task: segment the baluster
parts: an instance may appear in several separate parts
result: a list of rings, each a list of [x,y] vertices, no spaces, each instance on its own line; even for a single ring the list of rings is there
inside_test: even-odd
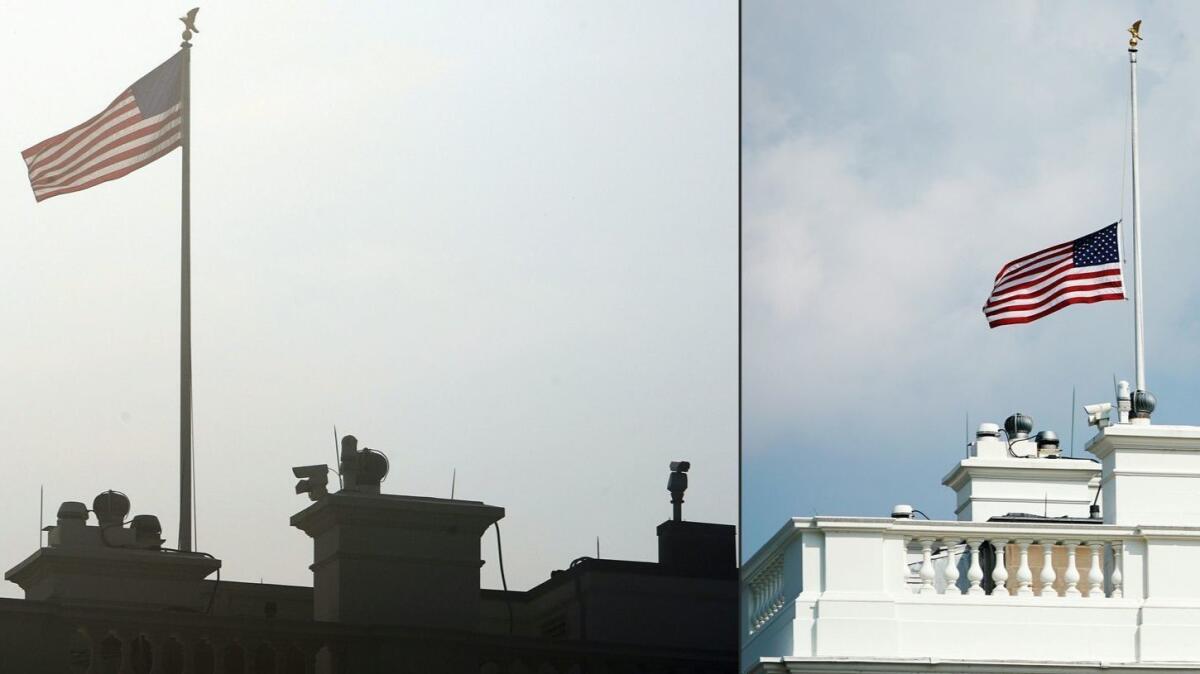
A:
[[[1123,597],[1123,543],[1120,541],[1115,541],[1111,543],[1114,563],[1112,572],[1110,577],[1112,585],[1112,598],[1119,598]]]
[[[955,549],[957,542],[952,540],[942,540],[946,547],[946,557],[947,561],[943,576],[945,583],[944,593],[948,595],[957,595],[962,593],[957,587],[957,584],[960,574],[957,568],[957,557]]]
[[[1093,599],[1101,599],[1105,597],[1103,586],[1103,582],[1104,578],[1101,566],[1100,555],[1103,544],[1095,542],[1088,542],[1087,545],[1090,550],[1091,556],[1091,565],[1088,574],[1088,581],[1089,587],[1087,597]]]
[[[901,577],[906,588],[908,587],[910,578],[912,574],[912,570],[909,564],[909,545],[911,541],[905,538],[901,557],[902,569],[903,569]]]
[[[1066,584],[1065,591],[1065,596],[1072,597],[1080,597],[1082,594],[1078,586],[1080,576],[1077,566],[1077,549],[1080,544],[1080,541],[1063,541],[1067,548],[1068,556],[1067,567],[1064,578]]]
[[[921,580],[920,594],[936,594],[936,590],[933,584],[935,575],[932,563],[932,551],[933,539],[924,538],[920,540],[922,548],[922,564],[919,573]]]
[[[274,652],[274,672],[277,674],[284,674],[287,664],[287,644],[273,641],[270,645]]]
[[[105,637],[103,630],[98,630],[92,627],[84,626],[78,629],[84,636],[88,644],[88,666],[85,674],[101,674],[103,667],[101,656],[102,643]]]
[[[198,640],[194,635],[188,634],[178,634],[177,637],[180,644],[180,649],[182,657],[182,670],[181,674],[196,674],[197,669],[196,660],[198,656]]]
[[[1019,566],[1017,572],[1017,579],[1018,585],[1017,596],[1033,596],[1032,583],[1032,572],[1029,566],[1028,557],[1028,550],[1032,541],[1028,540],[1017,541],[1019,552]]]
[[[1053,585],[1056,579],[1056,574],[1052,563],[1053,541],[1041,541],[1040,543],[1043,550],[1043,565],[1039,577],[1041,584],[1039,597],[1058,597]]]
[[[128,631],[120,631],[115,633],[116,638],[120,641],[120,662],[118,674],[136,674],[132,664],[132,656],[133,640],[137,638],[136,634],[131,635]]]
[[[1008,578],[1008,572],[1006,566],[1006,552],[1007,540],[992,541],[992,545],[994,550],[995,566],[992,573],[992,578],[994,585],[992,592],[992,596],[1009,596],[1010,593],[1006,585]]]
[[[213,672],[220,674],[225,672],[226,650],[228,643],[224,640],[210,639],[209,642],[212,650],[213,658]]]
[[[163,635],[155,633],[146,636],[150,644],[151,656],[151,661],[150,674],[165,674],[164,654],[165,648],[165,640]]]
[[[970,562],[967,574],[969,585],[967,593],[971,595],[983,595],[985,592],[981,584],[984,577],[983,570],[979,560],[980,546],[983,539],[968,539],[967,544],[969,548],[970,556]]]
[[[751,630],[755,630],[759,627],[757,619],[759,614],[758,610],[760,599],[759,587],[757,581],[751,581],[749,589],[748,616],[748,620]]]
[[[321,643],[306,642],[299,642],[295,645],[302,655],[304,666],[304,674],[315,674],[316,668],[316,659],[321,647]]]

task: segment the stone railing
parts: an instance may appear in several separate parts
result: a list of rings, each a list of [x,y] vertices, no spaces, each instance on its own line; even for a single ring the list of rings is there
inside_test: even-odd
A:
[[[915,593],[923,595],[987,595],[995,597],[1021,596],[1056,597],[1119,598],[1123,596],[1122,554],[1124,540],[1098,531],[1086,538],[1065,538],[1052,534],[1018,537],[1000,536],[964,538],[960,535],[949,536],[915,532],[905,536],[908,557],[918,556],[917,562],[905,560],[902,574]]]
[[[735,654],[614,644],[562,641],[389,626],[362,626],[256,617],[224,617],[156,610],[67,607],[40,602],[7,599],[0,602],[0,667],[4,672],[72,674],[308,674],[319,671],[340,674],[381,671],[500,674],[540,672],[643,671],[669,671],[683,674],[735,670]]]
[[[753,574],[747,577],[743,584],[748,606],[747,618],[751,631],[759,629],[773,617],[784,605],[784,587],[783,554],[778,553],[764,563],[758,566]]]
[[[1155,527],[1094,524],[1085,521],[987,522],[930,521],[884,518],[818,517],[793,519],[743,565],[741,572],[742,669],[767,656],[842,658],[923,658],[1044,661],[1177,662],[1184,655],[1200,663],[1200,645],[1187,635],[1191,625],[1200,624],[1200,588],[1192,580],[1200,563],[1200,527]]]

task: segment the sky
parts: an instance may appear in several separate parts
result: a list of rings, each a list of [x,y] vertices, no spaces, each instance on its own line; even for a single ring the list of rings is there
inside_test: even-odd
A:
[[[508,587],[526,590],[600,545],[603,558],[656,559],[655,525],[671,516],[666,484],[670,460],[692,460],[685,518],[734,524],[737,516],[737,118],[737,8],[732,2],[206,3],[198,15],[192,55],[192,268],[197,548],[223,559],[222,579],[310,585],[311,541],[287,520],[309,503],[293,492],[292,466],[334,461],[333,427],[388,455],[391,467],[383,492],[447,497],[456,470],[456,497],[500,505]],[[7,317],[0,333],[0,427],[8,460],[0,561],[8,569],[35,551],[35,523],[51,523],[61,501],[85,501],[111,487],[129,494],[135,514],[157,514],[172,547],[178,536],[179,151],[115,182],[35,204],[19,151],[89,118],[177,49],[185,5],[0,2],[0,75],[9,102],[0,111],[0,257],[0,303]],[[484,587],[500,587],[495,537],[482,537]],[[5,582],[0,596],[20,596],[20,588]],[[39,487],[44,485],[45,517],[39,521]]]
[[[753,1],[743,5],[742,86],[743,212],[743,558],[748,557],[793,515],[889,515],[892,504],[910,503],[936,519],[953,519],[953,493],[940,482],[964,454],[968,431],[1020,411],[1032,416],[1037,430],[1055,430],[1069,454],[1073,422],[1077,457],[1091,435],[1079,406],[1113,399],[1113,378],[1134,379],[1132,301],[1075,306],[1028,325],[989,329],[981,311],[996,271],[1009,259],[1090,233],[1120,218],[1130,225],[1128,25],[1143,18],[1138,74],[1147,384],[1159,401],[1154,423],[1200,424],[1200,352],[1194,349],[1198,311],[1200,182],[1200,54],[1193,43],[1200,26],[1200,6],[1167,2],[805,3]],[[1131,259],[1130,227],[1125,226],[1125,255]],[[1132,290],[1131,260],[1125,282]]]

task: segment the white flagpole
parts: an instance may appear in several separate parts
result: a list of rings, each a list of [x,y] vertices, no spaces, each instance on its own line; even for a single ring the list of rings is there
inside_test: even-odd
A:
[[[1132,37],[1129,42],[1131,97],[1132,192],[1132,206],[1134,274],[1135,352],[1136,391],[1146,391],[1144,355],[1144,339],[1142,266],[1140,236],[1140,199],[1138,133],[1137,80],[1136,73],[1140,20],[1130,30]]]
[[[192,376],[190,296],[190,55],[192,28],[185,19],[185,30],[182,35],[181,104],[182,185],[181,200],[181,339],[180,362],[180,497],[178,550],[191,552],[193,543],[192,518]]]

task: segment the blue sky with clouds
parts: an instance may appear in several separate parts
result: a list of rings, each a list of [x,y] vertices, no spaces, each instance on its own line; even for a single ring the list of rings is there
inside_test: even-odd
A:
[[[1148,384],[1159,399],[1158,423],[1200,423],[1199,319],[1200,189],[1200,58],[1194,42],[1200,31],[1200,7],[1183,3],[823,3],[747,2],[743,9],[743,534],[747,556],[792,515],[833,514],[886,515],[893,503],[909,502],[936,518],[952,518],[952,493],[939,482],[964,452],[964,416],[973,427],[1020,410],[1070,444],[1072,386],[1081,404],[1111,399],[1113,376],[1133,380],[1132,302],[1072,307],[1030,325],[989,330],[980,311],[996,271],[1007,259],[1088,233],[1129,213],[1127,25],[1144,19],[1139,71]],[[1081,450],[1090,434],[1077,410],[1075,445]]]

